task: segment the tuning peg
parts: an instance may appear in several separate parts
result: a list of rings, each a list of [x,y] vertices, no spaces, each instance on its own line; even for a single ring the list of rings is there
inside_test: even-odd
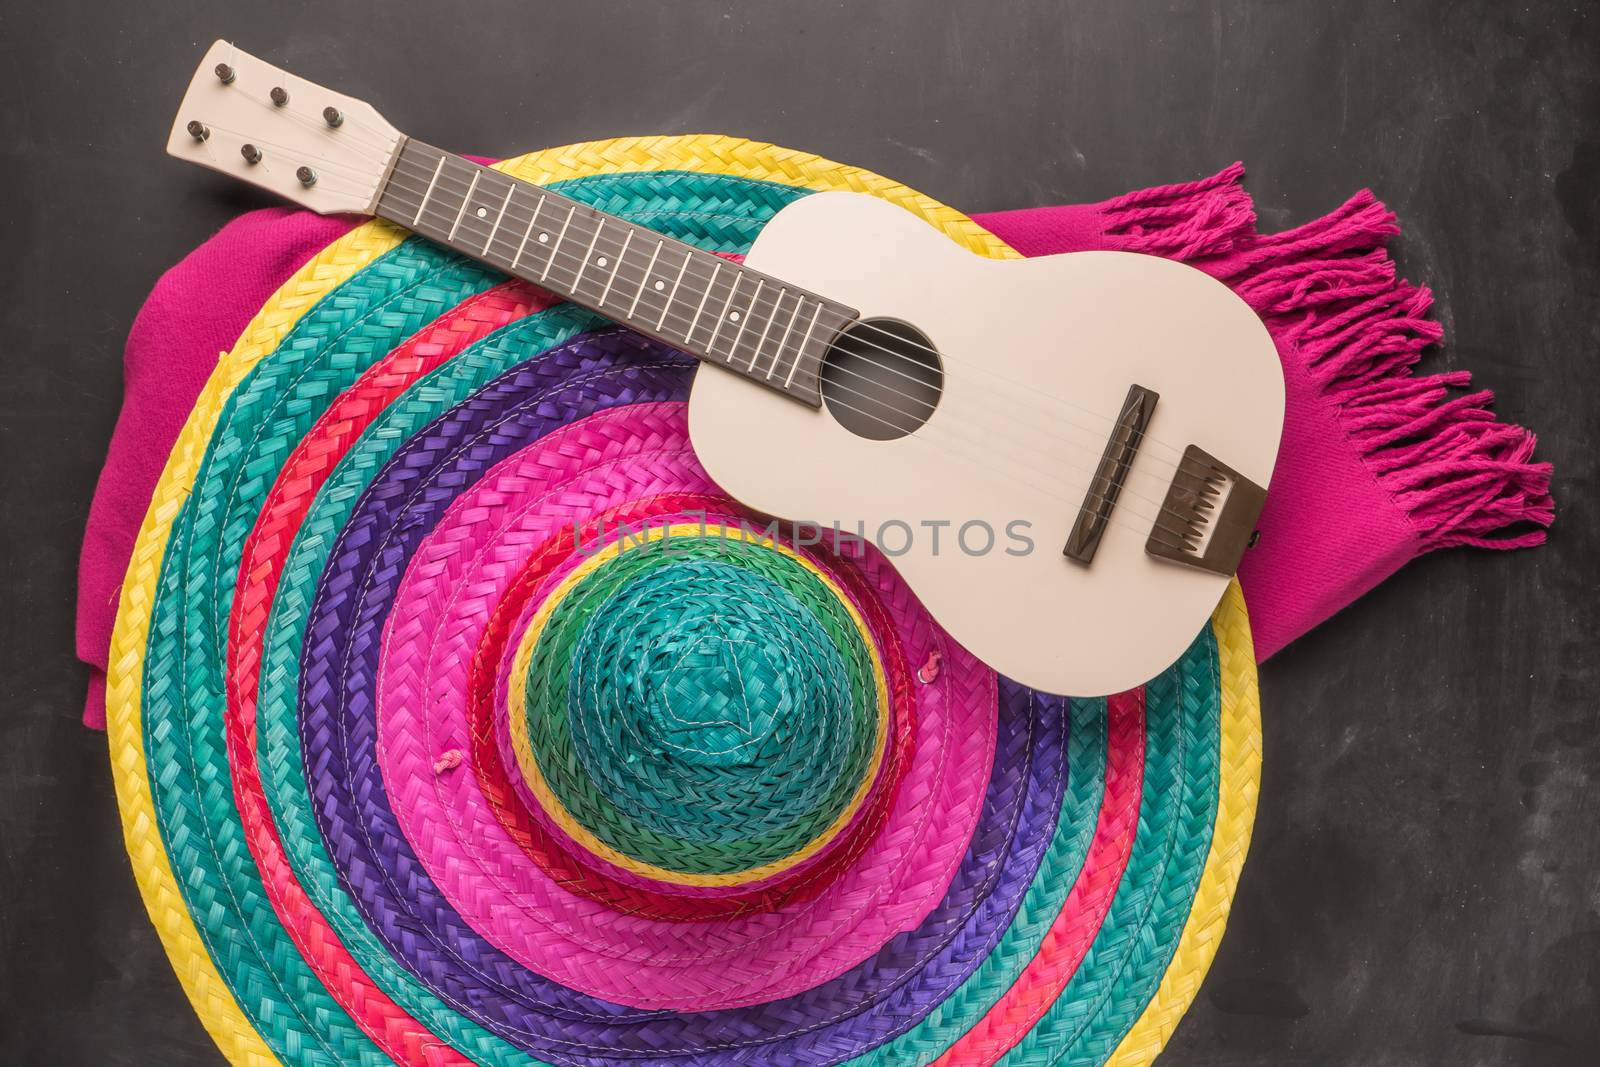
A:
[[[318,176],[316,170],[308,166],[301,165],[296,171],[296,177],[303,186],[309,187],[315,184]]]
[[[243,157],[248,164],[254,165],[259,163],[263,157],[262,151],[256,146],[250,143],[242,144],[240,151]]]
[[[210,134],[209,128],[204,124],[196,120],[192,120],[187,123],[186,128],[187,132],[197,141],[204,141],[208,139]]]
[[[281,87],[275,87],[270,90],[269,96],[273,104],[278,107],[283,107],[288,103],[289,97],[287,91]]]
[[[219,63],[214,69],[215,74],[224,85],[231,84],[235,81],[236,75],[235,69],[230,65],[226,63]]]
[[[322,114],[328,126],[336,128],[342,125],[344,117],[341,111],[338,108],[331,106],[324,108]]]

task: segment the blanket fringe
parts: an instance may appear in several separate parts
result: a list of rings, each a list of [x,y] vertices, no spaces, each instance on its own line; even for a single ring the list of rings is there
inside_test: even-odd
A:
[[[1209,179],[1136,191],[1104,204],[1108,233],[1123,238],[1127,249],[1185,260],[1229,283],[1262,317],[1277,340],[1291,342],[1369,469],[1416,526],[1424,551],[1462,545],[1505,550],[1541,544],[1554,517],[1550,464],[1532,461],[1537,437],[1525,428],[1495,421],[1490,390],[1469,391],[1471,376],[1464,370],[1416,377],[1412,371],[1426,349],[1442,342],[1443,328],[1428,316],[1432,292],[1399,278],[1385,244],[1400,232],[1396,216],[1367,189],[1328,214],[1280,234],[1257,235],[1253,202],[1241,185],[1245,169],[1237,162]]]
[[[1199,181],[1134,191],[1107,202],[1101,208],[1109,220],[1107,233],[1124,239],[1126,250],[1185,260],[1227,252],[1253,235],[1255,222],[1253,202],[1241,185],[1245,167],[1238,161],[1219,173]]]

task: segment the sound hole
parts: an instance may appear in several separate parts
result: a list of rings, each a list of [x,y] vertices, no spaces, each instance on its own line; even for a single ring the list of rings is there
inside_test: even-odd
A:
[[[872,440],[896,440],[917,431],[930,419],[942,393],[943,375],[940,358],[924,334],[902,321],[887,319],[869,319],[854,324],[837,338],[825,357],[821,371],[821,392],[830,414],[851,433]]]

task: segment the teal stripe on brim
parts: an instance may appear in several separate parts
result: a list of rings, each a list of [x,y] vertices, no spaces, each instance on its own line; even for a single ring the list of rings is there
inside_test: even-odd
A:
[[[258,362],[227,400],[188,499],[175,521],[160,576],[145,663],[143,728],[162,837],[199,934],[248,1018],[275,1053],[289,1063],[382,1064],[386,1058],[339,1006],[304,961],[274,913],[244,838],[234,801],[224,731],[223,644],[242,544],[283,461],[331,401],[395,343],[492,280],[487,272],[411,240],[386,254],[330,293],[298,322],[271,357]]]
[[[1106,1061],[1154,995],[1179,940],[1202,873],[1211,842],[1220,773],[1220,696],[1215,635],[1209,624],[1176,665],[1146,686],[1147,740],[1138,833],[1124,873],[1104,923],[1062,994],[1016,1047],[1000,1061],[1008,1066],[1063,1063],[1097,1065]]]

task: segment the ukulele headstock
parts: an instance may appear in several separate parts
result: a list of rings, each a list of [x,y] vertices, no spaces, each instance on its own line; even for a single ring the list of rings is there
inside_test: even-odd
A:
[[[403,137],[371,105],[304,80],[220,40],[209,48],[189,85],[166,144],[169,155],[236,177],[320,213],[371,213]]]

